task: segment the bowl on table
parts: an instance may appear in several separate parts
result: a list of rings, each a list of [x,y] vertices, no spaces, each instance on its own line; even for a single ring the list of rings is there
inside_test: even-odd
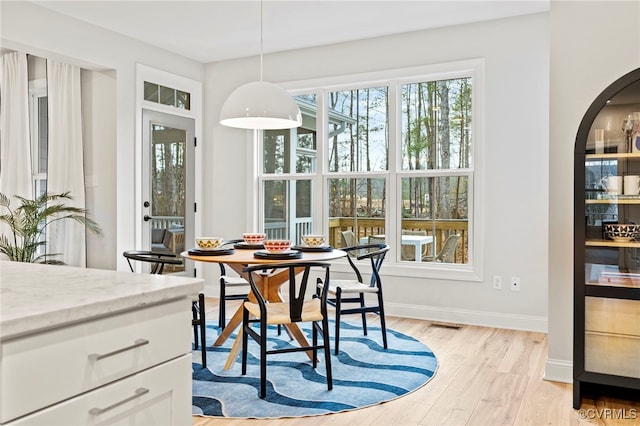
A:
[[[196,244],[199,250],[212,250],[216,249],[220,247],[224,241],[222,237],[197,237],[196,240]]]
[[[263,244],[265,249],[270,253],[274,254],[285,253],[290,249],[291,245],[291,240],[264,240]]]
[[[256,244],[262,244],[266,237],[266,234],[262,233],[244,233],[243,236],[244,242],[251,245]]]
[[[604,229],[605,235],[615,241],[630,241],[636,239],[640,234],[640,225],[632,224],[605,224]]]
[[[327,238],[323,235],[314,235],[308,234],[310,235],[304,235],[302,236],[302,240],[303,244],[309,247],[318,247],[322,246],[325,242]]]

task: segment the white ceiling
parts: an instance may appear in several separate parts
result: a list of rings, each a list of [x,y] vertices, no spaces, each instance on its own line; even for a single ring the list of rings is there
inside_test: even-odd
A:
[[[431,0],[398,0],[392,1],[372,0],[263,0],[263,34],[264,54],[336,43],[393,34],[540,12],[549,10],[549,0],[501,0],[495,1],[473,0],[466,1],[456,0],[437,1]],[[101,0],[67,1],[33,1],[41,6],[168,50],[204,63],[255,55],[260,53],[260,4],[257,0],[161,1],[148,0],[132,1],[105,1]]]

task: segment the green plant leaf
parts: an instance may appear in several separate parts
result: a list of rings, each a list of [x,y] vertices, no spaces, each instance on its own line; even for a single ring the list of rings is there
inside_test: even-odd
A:
[[[0,235],[0,252],[8,256],[10,260],[24,262],[34,262],[54,254],[41,254],[36,256],[39,246],[46,244],[42,237],[46,232],[47,226],[54,222],[68,220],[74,220],[82,224],[91,232],[97,235],[103,235],[99,224],[87,217],[88,211],[84,209],[65,205],[64,200],[73,200],[68,191],[58,194],[51,194],[45,193],[33,200],[28,199],[18,196],[14,196],[20,203],[19,207],[11,209],[9,197],[4,194],[0,193],[0,208],[6,210],[0,217],[0,222],[6,223],[11,230],[11,235]]]

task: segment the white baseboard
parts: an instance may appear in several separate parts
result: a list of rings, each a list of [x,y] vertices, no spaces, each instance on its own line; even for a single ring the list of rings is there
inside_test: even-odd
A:
[[[385,310],[387,315],[402,317],[461,324],[463,324],[508,329],[538,332],[546,333],[548,329],[547,317],[541,317],[511,314],[505,314],[488,312],[426,306],[408,305],[385,303]]]
[[[572,362],[564,360],[551,359],[547,358],[545,365],[544,380],[573,384],[573,367]]]

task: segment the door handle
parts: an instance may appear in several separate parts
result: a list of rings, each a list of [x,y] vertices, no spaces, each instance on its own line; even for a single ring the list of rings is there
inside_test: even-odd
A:
[[[145,222],[150,220],[154,218],[148,215],[144,215],[143,219]]]

